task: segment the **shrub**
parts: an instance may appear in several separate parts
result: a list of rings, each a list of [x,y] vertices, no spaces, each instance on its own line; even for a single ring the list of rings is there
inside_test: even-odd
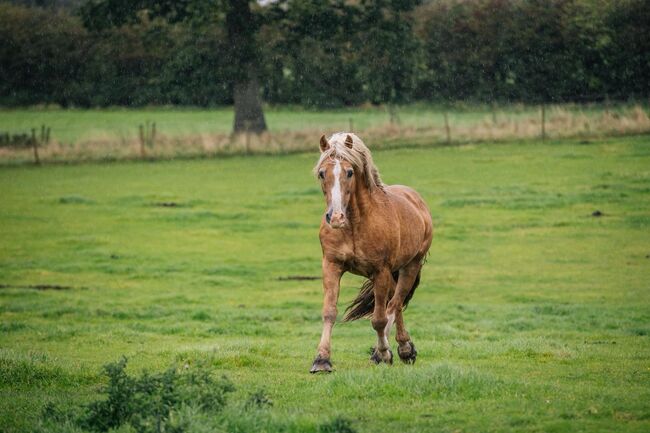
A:
[[[161,373],[154,374],[144,373],[138,377],[128,375],[125,370],[127,363],[126,357],[119,361],[105,366],[104,371],[108,378],[108,383],[102,391],[107,398],[92,403],[88,406],[86,414],[82,416],[79,423],[81,427],[94,431],[101,432],[127,425],[138,432],[180,431],[175,421],[179,416],[179,411],[188,406],[203,412],[217,413],[225,406],[228,393],[235,391],[232,383],[224,377],[214,380],[205,369],[195,367],[183,369],[172,367]]]

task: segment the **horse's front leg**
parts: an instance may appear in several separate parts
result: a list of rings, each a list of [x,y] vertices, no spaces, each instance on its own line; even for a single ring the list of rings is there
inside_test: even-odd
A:
[[[372,325],[377,334],[378,341],[370,360],[377,363],[384,362],[392,365],[393,355],[390,349],[388,338],[390,332],[390,328],[394,320],[394,316],[390,317],[386,315],[387,299],[395,283],[389,269],[384,269],[377,274],[374,279],[374,289],[373,287],[375,301],[372,319]]]
[[[310,373],[322,372],[332,372],[332,365],[330,360],[331,348],[331,334],[337,315],[337,303],[340,286],[340,280],[343,273],[343,269],[339,264],[331,262],[324,258],[322,266],[323,272],[323,281],[324,297],[322,313],[323,327],[321,339],[318,348],[318,353],[314,361]]]

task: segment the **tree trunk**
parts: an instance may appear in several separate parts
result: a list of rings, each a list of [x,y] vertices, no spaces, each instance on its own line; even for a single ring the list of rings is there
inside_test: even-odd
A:
[[[234,133],[251,132],[259,134],[267,130],[264,113],[263,112],[259,95],[260,85],[253,66],[251,64],[248,69],[247,80],[237,81],[234,86],[234,107],[235,111],[234,126]]]
[[[260,87],[258,79],[258,52],[254,36],[259,24],[251,12],[249,0],[229,0],[226,15],[226,24],[230,46],[230,58],[235,68],[235,77],[233,93],[235,110],[234,133],[251,132],[259,134],[267,129],[259,95]]]

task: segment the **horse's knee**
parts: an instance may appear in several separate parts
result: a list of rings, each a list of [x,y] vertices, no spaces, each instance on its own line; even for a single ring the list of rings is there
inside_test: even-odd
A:
[[[381,318],[373,318],[371,321],[372,326],[377,332],[382,331],[384,330],[388,322],[388,318],[385,316]]]
[[[328,308],[323,310],[322,315],[323,322],[332,323],[336,322],[337,313],[337,309],[335,308]]]

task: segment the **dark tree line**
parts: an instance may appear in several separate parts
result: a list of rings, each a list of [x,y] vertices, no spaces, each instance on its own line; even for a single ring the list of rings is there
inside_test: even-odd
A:
[[[260,101],[320,107],[337,107],[364,103],[391,104],[419,101],[531,102],[650,98],[650,3],[646,0],[446,0],[423,2],[416,0],[285,0],[263,5],[245,0],[91,0],[72,7],[38,7],[0,3],[0,104],[7,106],[54,103],[64,106],[91,106],[165,104],[209,106],[238,103],[242,111],[241,120],[254,130],[265,129],[257,109]]]

